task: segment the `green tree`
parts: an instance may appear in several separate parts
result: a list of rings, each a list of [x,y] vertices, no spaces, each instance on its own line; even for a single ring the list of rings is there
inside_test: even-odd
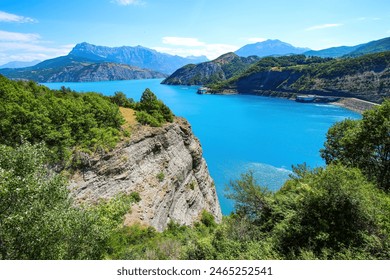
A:
[[[316,169],[315,171],[307,172],[301,177],[287,181],[286,186],[277,193],[275,203],[283,208],[288,205],[285,210],[288,214],[278,221],[272,229],[272,233],[280,251],[288,258],[295,258],[303,252],[312,252],[317,258],[342,258],[341,254],[347,254],[355,258],[387,258],[389,250],[389,232],[383,235],[383,230],[387,231],[388,225],[385,216],[390,215],[387,197],[371,183],[369,183],[358,169],[347,168],[340,165],[331,165],[324,169]],[[270,217],[274,220],[281,214],[274,211]],[[285,200],[286,195],[290,197],[290,202],[286,205]]]
[[[298,167],[296,176],[288,181],[279,191],[272,193],[259,186],[250,173],[245,174],[238,180],[232,183],[233,192],[229,197],[236,199],[236,213],[230,216],[228,225],[223,225],[226,229],[218,232],[214,238],[213,244],[217,247],[217,251],[228,257],[226,250],[231,246],[240,248],[243,256],[259,256],[267,258],[297,259],[301,258],[342,259],[385,259],[389,257],[390,241],[389,237],[390,221],[390,201],[387,195],[367,181],[359,169],[345,167],[341,165],[331,165],[327,167],[309,170],[304,166]],[[256,253],[252,248],[257,248],[266,251]]]
[[[158,100],[156,95],[148,88],[143,92],[143,93],[140,100],[140,108],[146,111],[149,111],[154,109],[158,107],[157,102]]]
[[[117,105],[121,107],[132,108],[134,104],[134,100],[131,98],[127,98],[125,94],[124,93],[119,91],[120,92],[116,92],[113,94],[115,95],[110,97],[111,102],[112,102]]]
[[[156,127],[160,126],[166,122],[172,122],[174,117],[172,112],[162,101],[157,99],[157,97],[151,90],[147,88],[143,93],[141,97],[140,101],[135,107],[138,111],[136,114],[137,121],[143,124],[148,124],[152,126]]]
[[[103,150],[111,148],[119,141],[120,127],[124,121],[117,105],[113,104],[105,97],[99,94],[93,93],[80,94],[64,88],[57,92],[31,82],[11,81],[0,75],[0,144],[15,146],[25,141],[36,143],[44,142],[51,150],[54,162],[68,161],[74,147],[77,146],[89,151]]]
[[[26,143],[16,148],[0,145],[0,259],[102,259],[107,253],[111,236],[117,231],[125,213],[129,210],[133,196],[115,199],[109,202],[102,202],[98,205],[93,207],[75,207],[67,188],[67,184],[64,178],[47,169],[47,162],[45,158],[45,150],[42,145],[33,145]]]
[[[325,147],[321,152],[321,156],[325,159],[327,164],[336,163],[341,163],[347,166],[358,167],[370,179],[376,182],[380,188],[390,191],[390,100],[386,100],[383,104],[365,112],[362,119],[354,121],[348,120],[335,124],[328,132]]]

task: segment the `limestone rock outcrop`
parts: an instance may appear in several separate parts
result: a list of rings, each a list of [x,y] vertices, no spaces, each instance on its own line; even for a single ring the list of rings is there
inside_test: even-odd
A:
[[[121,193],[138,192],[142,200],[133,206],[131,213],[126,216],[125,224],[139,223],[152,226],[161,231],[165,229],[170,220],[186,225],[190,225],[199,220],[203,209],[213,214],[217,222],[221,221],[222,216],[213,180],[210,176],[205,160],[202,155],[202,149],[198,139],[193,135],[190,125],[185,119],[175,118],[175,122],[167,124],[160,128],[153,128],[144,126],[137,128],[128,142],[121,145],[113,151],[98,158],[84,156],[83,163],[85,167],[72,179],[70,189],[78,201],[95,201],[101,198],[109,198]]]

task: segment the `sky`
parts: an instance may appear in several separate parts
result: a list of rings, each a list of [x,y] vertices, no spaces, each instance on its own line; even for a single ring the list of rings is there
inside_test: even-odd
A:
[[[43,60],[67,54],[77,43],[86,42],[93,44],[112,47],[141,45],[158,51],[182,56],[195,55],[205,55],[211,60],[227,52],[234,51],[247,44],[258,42],[268,39],[278,39],[298,47],[307,47],[315,50],[344,45],[351,46],[390,36],[390,0],[380,0],[262,0],[0,0],[0,65],[13,61],[22,61]]]

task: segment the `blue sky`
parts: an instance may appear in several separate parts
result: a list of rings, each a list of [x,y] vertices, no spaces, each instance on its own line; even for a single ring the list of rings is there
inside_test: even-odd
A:
[[[0,0],[0,65],[10,61],[30,61],[36,59],[42,60],[67,54],[75,44],[82,42],[108,46],[133,46],[140,45],[160,51],[184,56],[191,55],[205,55],[211,59],[227,52],[236,50],[246,44],[269,39],[279,39],[295,46],[316,49],[345,45],[354,45],[390,36],[390,0],[325,0],[319,1],[309,0],[274,0],[270,1],[254,0]]]

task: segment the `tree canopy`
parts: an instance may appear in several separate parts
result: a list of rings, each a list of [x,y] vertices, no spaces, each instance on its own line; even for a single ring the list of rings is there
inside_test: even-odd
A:
[[[81,205],[76,208],[74,202],[70,197],[65,178],[50,171],[47,167],[46,150],[41,144],[33,145],[25,143],[16,148],[0,145],[0,259],[102,259],[109,251],[111,238],[118,229],[123,220],[124,213],[128,213],[135,196],[123,196],[107,201],[103,201],[95,206]]]
[[[162,125],[167,122],[173,122],[174,115],[170,109],[160,100],[158,100],[156,95],[148,88],[146,88],[141,97],[140,102],[135,105],[135,109],[137,110],[136,115],[137,121],[142,124],[146,124],[155,127],[163,126]]]
[[[65,88],[58,90],[50,90],[33,82],[11,81],[0,75],[0,144],[15,146],[24,142],[37,143],[44,142],[50,149],[55,160],[64,160],[70,155],[75,147],[92,151],[113,148],[119,140],[120,125],[124,122],[118,107],[100,94],[94,93],[80,94]]]
[[[325,159],[327,164],[336,163],[340,163],[344,165],[358,168],[370,179],[376,182],[380,188],[390,192],[390,100],[386,100],[383,104],[363,113],[363,118],[360,120],[346,120],[338,123],[329,129],[326,138],[325,147],[321,152],[322,157]]]

